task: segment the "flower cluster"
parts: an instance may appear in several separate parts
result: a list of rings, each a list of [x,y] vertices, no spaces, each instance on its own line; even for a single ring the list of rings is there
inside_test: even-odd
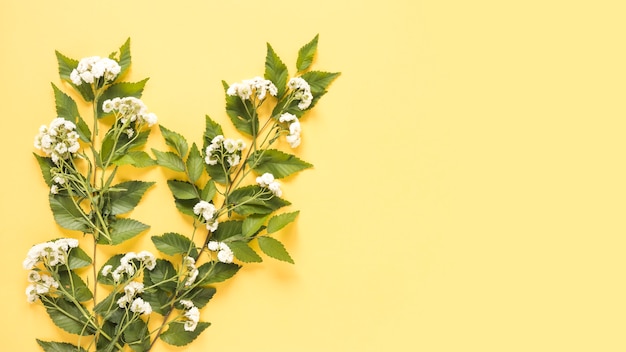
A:
[[[206,201],[200,201],[194,206],[193,210],[195,214],[201,216],[206,223],[206,227],[209,231],[213,232],[217,230],[218,224],[216,209],[213,204]]]
[[[301,125],[298,119],[295,115],[288,113],[284,113],[279,117],[279,121],[285,123],[289,123],[289,134],[286,138],[287,141],[293,149],[300,145],[301,140],[300,136],[301,130]]]
[[[249,100],[254,92],[259,100],[263,100],[266,96],[268,92],[272,96],[276,96],[278,91],[276,86],[270,81],[257,76],[251,79],[245,80],[239,83],[233,83],[227,90],[227,95],[232,96],[238,96],[242,100]]]
[[[226,263],[232,263],[234,258],[234,254],[227,244],[223,242],[213,241],[208,241],[207,247],[210,251],[217,252],[217,258],[219,262]]]
[[[70,75],[70,78],[75,85],[80,85],[84,82],[90,84],[97,82],[100,78],[104,77],[105,84],[106,83],[114,81],[118,74],[120,73],[121,69],[120,65],[114,60],[107,58],[101,58],[98,56],[94,56],[90,57],[87,57],[80,60],[77,67],[73,69]]]
[[[23,262],[24,269],[32,271],[39,262],[43,262],[45,266],[50,267],[65,264],[71,248],[75,248],[78,247],[78,239],[62,238],[57,240],[38,244],[34,246],[28,251],[26,259]]]
[[[200,315],[199,309],[194,305],[192,301],[188,300],[180,300],[181,305],[186,309],[184,315],[185,319],[184,328],[185,331],[195,331],[196,328],[199,321]]]
[[[142,251],[138,253],[128,252],[120,259],[120,264],[117,268],[113,269],[112,265],[105,265],[102,269],[101,274],[106,277],[110,274],[114,281],[115,282],[120,282],[122,275],[126,274],[130,276],[134,275],[142,265],[151,271],[156,265],[156,259],[154,255],[147,251]],[[136,267],[139,262],[140,267]]]
[[[49,126],[42,125],[39,130],[39,134],[35,138],[34,144],[35,148],[44,151],[45,154],[50,156],[55,164],[59,165],[60,160],[67,159],[77,153],[80,147],[78,142],[79,136],[75,130],[76,128],[75,124],[60,117],[57,117],[51,122]]]
[[[312,102],[313,96],[310,89],[310,85],[303,78],[299,77],[294,77],[289,80],[288,84],[289,88],[294,91],[294,99],[301,100],[297,107],[301,110],[304,110],[308,108]]]
[[[157,116],[153,113],[148,113],[145,104],[140,99],[133,97],[127,97],[121,98],[117,97],[117,98],[105,100],[102,105],[102,108],[105,113],[109,113],[114,112],[118,114],[121,124],[126,125],[130,121],[139,124],[145,123],[150,127],[157,123]],[[126,132],[129,134],[129,138],[133,136],[131,132]]]
[[[279,197],[282,195],[282,191],[280,188],[280,183],[276,181],[275,180],[274,176],[270,173],[264,173],[264,174],[256,178],[256,181],[259,186],[269,189],[275,196]]]
[[[53,288],[55,289],[59,287],[59,283],[50,276],[44,274],[40,274],[36,271],[32,271],[29,273],[28,280],[31,283],[27,286],[26,291],[27,301],[30,303],[35,303],[39,296],[49,293]]]
[[[240,139],[235,140],[229,138],[225,139],[223,135],[218,135],[213,138],[210,145],[206,149],[205,163],[209,165],[217,165],[218,163],[223,164],[229,168],[233,167],[239,164],[241,160],[241,154],[246,145],[244,141]]]
[[[149,303],[144,301],[141,297],[136,296],[144,291],[144,286],[142,283],[131,281],[124,288],[124,295],[117,300],[118,307],[125,309],[130,303],[130,309],[133,313],[140,314],[149,314],[152,312],[152,308]]]
[[[183,259],[183,268],[184,266],[187,272],[187,278],[184,285],[187,287],[191,286],[195,281],[199,273],[199,270],[197,269],[195,259],[189,256],[185,256]]]

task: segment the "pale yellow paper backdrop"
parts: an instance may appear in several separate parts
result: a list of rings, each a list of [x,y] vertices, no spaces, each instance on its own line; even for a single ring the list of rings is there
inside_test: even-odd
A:
[[[30,245],[65,234],[54,223],[46,201],[46,189],[33,156],[32,139],[38,127],[55,117],[50,81],[59,85],[54,49],[73,57],[107,55],[131,36],[133,63],[130,80],[150,77],[143,99],[164,125],[200,142],[205,113],[227,126],[220,80],[232,82],[262,74],[266,42],[270,42],[293,71],[297,49],[319,32],[320,42],[315,68],[344,73],[303,123],[303,143],[297,152],[316,167],[285,182],[285,195],[301,213],[299,220],[280,236],[292,253],[296,266],[270,260],[260,265],[249,265],[230,282],[218,286],[218,293],[202,312],[202,318],[214,324],[188,349],[194,351],[434,351],[622,351],[626,350],[625,219],[626,48],[626,5],[621,1],[417,1],[413,0],[296,2],[290,1],[30,1],[4,0],[0,6],[0,116],[3,120],[0,241],[2,273],[0,337],[2,351],[38,351],[35,339],[58,340],[68,338],[51,324],[42,307],[25,303],[26,275],[20,264]],[[131,241],[127,249],[150,248],[149,235],[186,230],[185,218],[176,213],[163,179],[171,175],[155,168],[126,176],[159,181],[132,216],[153,226],[143,239]],[[160,344],[158,351],[183,351]],[[157,131],[150,138],[158,144]]]

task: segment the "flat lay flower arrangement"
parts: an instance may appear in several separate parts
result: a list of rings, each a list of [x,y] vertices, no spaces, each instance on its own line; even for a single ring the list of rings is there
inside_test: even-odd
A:
[[[61,228],[72,231],[35,245],[29,250],[22,266],[28,271],[27,301],[42,305],[56,327],[77,336],[73,342],[36,341],[44,351],[148,351],[159,341],[176,346],[188,345],[211,324],[200,320],[200,311],[216,293],[215,284],[233,277],[244,263],[262,262],[262,255],[293,263],[293,259],[275,234],[297,218],[298,212],[281,210],[292,203],[283,198],[280,180],[313,166],[290,153],[301,143],[301,120],[316,104],[339,73],[310,70],[319,43],[317,36],[298,51],[295,74],[290,78],[287,67],[268,43],[264,75],[230,84],[223,82],[227,115],[242,138],[226,137],[219,123],[206,115],[201,147],[170,128],[157,126],[169,150],[145,150],[149,135],[157,124],[157,117],[141,99],[147,79],[135,82],[123,81],[131,64],[130,39],[108,57],[91,56],[76,60],[56,52],[61,81],[71,96],[53,84],[57,118],[41,128],[35,138],[36,158],[49,190],[48,200],[54,219]],[[174,171],[177,177],[166,182],[174,200],[170,210],[185,213],[195,229],[189,235],[172,232],[150,236],[155,249],[120,252],[108,258],[100,258],[99,246],[117,246],[130,239],[148,232],[150,226],[128,216],[155,182],[142,180],[126,180],[133,177],[133,168],[163,167]],[[92,123],[84,119],[75,98],[81,99],[87,104]],[[90,248],[82,248],[76,233],[92,237]]]

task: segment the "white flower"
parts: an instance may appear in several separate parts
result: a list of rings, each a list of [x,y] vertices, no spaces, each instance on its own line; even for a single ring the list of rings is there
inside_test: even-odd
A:
[[[65,118],[58,117],[53,120],[48,127],[44,126],[40,127],[39,133],[35,138],[34,147],[41,150],[46,154],[50,156],[56,165],[60,160],[67,159],[74,155],[80,147],[78,141],[79,135],[74,131],[76,127],[72,122],[63,119]]]
[[[262,187],[268,187],[270,183],[272,183],[274,180],[274,176],[270,173],[264,173],[264,174],[256,178],[256,182]]]
[[[214,232],[217,230],[219,223],[217,219],[215,219],[215,220],[207,222],[206,225],[207,230],[212,231],[210,232]]]
[[[147,302],[146,302],[141,298],[136,298],[136,299],[132,301],[130,308],[131,311],[137,314],[151,314],[152,310],[151,305]]]
[[[59,190],[57,185],[52,185],[50,191],[51,194],[58,194]]]
[[[212,251],[217,251],[219,248],[219,242],[215,241],[209,241],[207,245],[207,248]]]
[[[311,93],[310,86],[303,78],[299,77],[294,77],[289,80],[288,84],[289,88],[294,91],[294,99],[301,100],[297,107],[301,110],[304,110],[309,107],[312,102],[313,98]]]
[[[101,58],[97,56],[93,56],[91,57],[87,57],[80,60],[76,68],[70,73],[70,78],[75,85],[79,85],[83,83],[94,83],[95,80],[103,77],[106,83],[112,82],[120,72],[121,68],[118,63],[111,59],[107,58]]]
[[[29,284],[31,285],[28,285],[25,292],[27,297],[27,301],[30,303],[34,303],[38,299],[38,295],[36,291],[36,288],[34,284]]]
[[[297,120],[297,117],[294,115],[290,113],[284,113],[279,117],[279,121],[282,122],[289,122],[295,120]]]
[[[195,306],[193,302],[190,300],[186,300],[182,299],[184,300],[180,300],[181,305],[183,305],[186,309],[190,309],[194,307]]]
[[[219,250],[217,254],[218,261],[222,262],[223,263],[232,263],[234,258],[234,255],[231,249],[225,243],[221,242],[220,242],[219,246]]]
[[[144,289],[144,285],[141,283],[133,281],[131,281],[124,287],[124,291],[127,296],[132,297],[136,296],[137,294],[142,293]]]
[[[268,188],[275,196],[279,197],[282,196],[282,192],[280,188],[280,183],[276,181],[273,181],[275,182],[271,182],[268,186]]]
[[[156,258],[151,252],[147,251],[142,251],[137,254],[137,256],[143,263],[148,270],[152,270],[155,268],[156,264]]]
[[[270,81],[257,76],[251,79],[244,80],[241,82],[231,84],[227,90],[227,95],[232,96],[238,96],[242,100],[249,100],[255,92],[257,97],[260,100],[264,100],[268,91],[272,96],[276,96],[278,91],[276,86]]]
[[[36,271],[30,271],[28,277],[28,281],[32,283],[37,282],[41,280],[41,278],[40,274]]]
[[[226,157],[226,160],[231,167],[234,166],[238,165],[240,162],[240,156],[237,154],[231,154]]]
[[[301,141],[301,140],[299,135],[288,135],[286,138],[287,141],[290,145],[290,147],[295,148],[300,145]]]
[[[202,215],[202,216],[206,222],[212,220],[214,215],[215,215],[216,209],[214,205],[213,204],[203,200],[199,202],[194,206],[193,210],[196,215]]]
[[[102,268],[101,273],[103,276],[107,276],[111,273],[113,268],[112,265],[106,265]]]
[[[197,324],[199,321],[200,315],[199,311],[197,307],[192,307],[184,313],[185,318],[187,319],[184,324],[184,327],[185,331],[195,331]]]

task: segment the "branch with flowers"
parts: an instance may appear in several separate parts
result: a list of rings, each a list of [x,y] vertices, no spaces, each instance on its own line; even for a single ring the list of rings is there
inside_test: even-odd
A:
[[[301,142],[301,117],[313,108],[339,73],[309,70],[317,49],[318,35],[299,50],[296,64],[297,74],[290,79],[286,66],[268,43],[264,76],[224,85],[227,115],[243,138],[227,138],[217,122],[206,115],[201,147],[170,129],[159,126],[169,151],[152,150],[154,159],[144,150],[151,128],[158,121],[140,99],[147,79],[137,82],[122,81],[131,63],[130,39],[108,57],[88,57],[76,61],[56,52],[61,78],[88,106],[94,122],[90,127],[83,118],[75,100],[53,84],[57,118],[41,127],[34,146],[44,155],[35,154],[46,184],[50,187],[49,202],[55,221],[64,229],[78,231],[93,238],[90,250],[81,249],[79,240],[68,236],[33,245],[22,265],[28,270],[27,301],[40,302],[56,326],[79,337],[73,343],[36,340],[44,351],[149,351],[159,341],[176,346],[188,345],[210,325],[200,320],[200,311],[216,293],[215,284],[233,277],[243,264],[263,261],[255,247],[267,256],[291,263],[295,262],[275,234],[297,218],[298,211],[277,213],[291,203],[283,198],[279,180],[313,166],[280,148],[286,144],[295,149]],[[149,226],[128,216],[154,182],[136,180],[120,181],[129,167],[150,167],[156,165],[178,172],[180,177],[166,181],[177,209],[190,217],[194,230],[188,235],[171,232],[150,237],[159,255],[146,251],[118,253],[103,261],[97,257],[99,246],[116,246],[147,231]]]

